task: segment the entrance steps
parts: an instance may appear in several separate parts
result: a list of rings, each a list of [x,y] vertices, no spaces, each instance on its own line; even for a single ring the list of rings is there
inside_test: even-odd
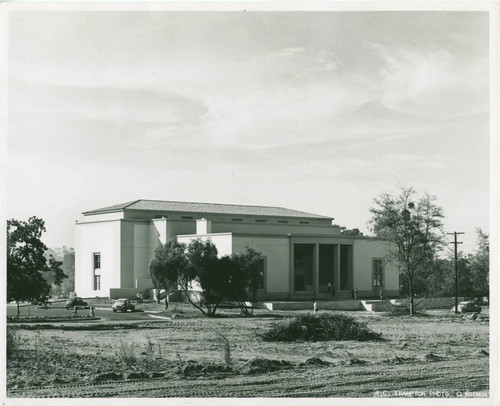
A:
[[[371,312],[383,312],[390,311],[397,305],[395,300],[360,300],[349,299],[345,300],[326,301],[318,300],[316,302],[319,310],[343,310],[347,311],[360,310],[365,310]],[[271,310],[313,310],[314,300],[301,301],[271,301],[262,303],[262,307]]]
[[[384,312],[392,310],[396,305],[394,300],[361,300],[361,303],[365,310],[369,311],[370,312]]]
[[[318,300],[316,301],[319,311],[324,310],[365,310],[360,300],[346,300],[326,301],[322,301]],[[314,299],[313,301],[282,301],[264,302],[263,307],[269,310],[313,310]]]

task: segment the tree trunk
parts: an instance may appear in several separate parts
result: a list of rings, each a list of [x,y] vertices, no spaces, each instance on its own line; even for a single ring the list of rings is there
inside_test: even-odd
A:
[[[252,295],[251,309],[250,311],[252,315],[253,313],[253,308],[256,301],[256,293],[257,293],[255,288],[253,286],[252,291]]]
[[[188,292],[187,286],[185,286],[181,284],[179,284],[179,285],[185,294],[187,299],[189,302],[189,303],[202,312],[202,314],[206,315],[206,312],[199,306],[194,303],[191,299]]]
[[[160,284],[161,283],[157,282],[157,291],[156,293],[157,303],[159,306],[161,301],[160,298]]]
[[[245,302],[241,301],[243,302],[238,302],[239,305],[242,313],[243,314],[247,316],[251,315],[252,313],[249,312],[248,307]]]
[[[19,318],[20,314],[20,312],[19,301],[16,301],[17,307],[17,318]]]
[[[412,279],[409,275],[408,279],[409,281],[409,285],[410,303],[410,315],[413,315],[414,313],[414,301],[412,285]]]

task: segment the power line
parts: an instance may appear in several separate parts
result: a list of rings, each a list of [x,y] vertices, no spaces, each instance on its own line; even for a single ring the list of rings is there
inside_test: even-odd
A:
[[[459,244],[463,244],[463,242],[458,242],[457,239],[457,235],[464,234],[466,234],[463,232],[455,232],[451,233],[446,233],[449,235],[454,235],[454,241],[450,242],[450,244],[454,244],[455,269],[455,313],[458,313],[458,260],[457,245]]]

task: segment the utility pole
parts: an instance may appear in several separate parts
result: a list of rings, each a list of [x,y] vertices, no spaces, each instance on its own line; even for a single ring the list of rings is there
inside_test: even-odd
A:
[[[464,242],[458,242],[457,239],[457,235],[464,234],[466,234],[463,232],[456,232],[452,233],[448,233],[448,235],[454,235],[454,241],[449,243],[454,245],[454,249],[455,271],[455,313],[458,313],[458,261],[457,246],[458,244],[462,244]]]

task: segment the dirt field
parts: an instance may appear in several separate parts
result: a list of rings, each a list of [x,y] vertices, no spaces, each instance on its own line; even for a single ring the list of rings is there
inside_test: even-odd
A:
[[[378,397],[487,397],[489,388],[489,325],[487,321],[468,321],[447,311],[429,311],[426,317],[392,316],[362,312],[348,313],[382,334],[384,341],[362,342],[357,341],[280,343],[264,342],[258,335],[279,318],[296,313],[268,312],[260,311],[255,317],[246,318],[235,315],[211,319],[198,318],[151,322],[112,323],[95,325],[77,324],[15,327],[22,340],[20,355],[7,364],[7,397]],[[229,353],[224,347],[229,342]]]

